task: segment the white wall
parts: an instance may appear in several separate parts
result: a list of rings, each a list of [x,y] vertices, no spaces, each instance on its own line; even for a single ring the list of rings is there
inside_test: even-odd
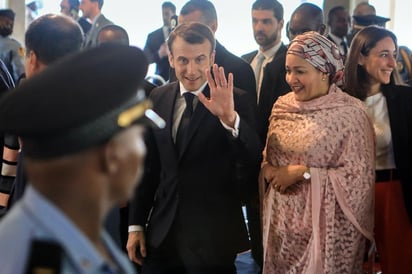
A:
[[[102,10],[105,15],[115,23],[122,26],[128,31],[132,45],[143,47],[148,33],[161,26],[162,22],[161,11],[161,5],[164,0],[151,0],[147,1],[139,0],[106,0]],[[226,47],[235,54],[240,55],[257,48],[253,35],[251,24],[251,6],[254,0],[212,0],[217,10],[219,23],[218,30],[216,34],[217,39]],[[285,10],[285,23],[289,20],[291,12],[301,3],[306,1],[298,0],[287,0],[281,1]],[[51,12],[59,12],[59,0],[43,0],[44,7],[42,13]],[[170,0],[176,5],[178,13],[187,0]],[[306,2],[312,2],[317,4],[322,7],[323,0],[314,0]],[[283,41],[288,42],[284,30],[283,32]]]

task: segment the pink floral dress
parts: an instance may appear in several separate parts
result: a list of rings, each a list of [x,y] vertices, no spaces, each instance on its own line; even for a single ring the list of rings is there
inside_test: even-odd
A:
[[[272,109],[263,165],[268,162],[274,166],[303,165],[310,167],[311,180],[297,183],[289,187],[286,193],[282,194],[264,183],[260,185],[262,208],[264,259],[263,273],[361,273],[366,239],[373,241],[375,143],[373,129],[364,107],[360,101],[344,93],[333,84],[327,95],[305,102],[296,101],[293,91],[279,98]]]

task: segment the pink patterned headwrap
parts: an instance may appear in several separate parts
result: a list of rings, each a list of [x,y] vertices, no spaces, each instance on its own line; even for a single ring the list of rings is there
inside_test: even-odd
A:
[[[343,82],[344,71],[343,57],[335,44],[324,36],[314,31],[310,31],[297,36],[291,42],[288,48],[287,54],[293,54],[302,57],[317,69],[324,73],[329,74],[333,84],[341,85]]]

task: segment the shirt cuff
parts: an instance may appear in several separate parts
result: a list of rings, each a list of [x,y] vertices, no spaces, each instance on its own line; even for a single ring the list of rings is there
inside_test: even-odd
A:
[[[128,230],[129,234],[131,232],[135,232],[144,231],[144,227],[139,225],[130,225],[129,227],[128,225]]]
[[[226,130],[230,131],[233,137],[236,138],[239,136],[239,132],[240,118],[237,112],[236,115],[235,121],[234,125],[234,128],[230,127],[224,123],[220,120],[221,123]]]

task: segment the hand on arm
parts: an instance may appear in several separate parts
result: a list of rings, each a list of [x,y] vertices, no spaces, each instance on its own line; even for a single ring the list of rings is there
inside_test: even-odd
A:
[[[129,232],[128,237],[127,246],[126,246],[128,254],[130,260],[140,265],[142,265],[143,261],[143,258],[147,257],[146,256],[146,251],[145,236],[143,231],[136,231],[132,232]]]
[[[273,187],[281,193],[285,193],[288,187],[296,183],[304,180],[303,176],[304,172],[308,169],[306,166],[300,165],[292,165],[276,167],[268,163],[267,163],[261,168],[260,175],[260,180],[264,180],[267,184]]]
[[[200,102],[213,114],[219,118],[223,123],[232,128],[234,128],[236,117],[236,112],[234,108],[233,89],[233,74],[230,72],[227,80],[226,78],[223,67],[218,67],[215,63],[212,68],[213,70],[214,80],[210,70],[206,70],[207,81],[210,88],[210,98],[206,98],[203,93],[199,93],[198,97]]]

